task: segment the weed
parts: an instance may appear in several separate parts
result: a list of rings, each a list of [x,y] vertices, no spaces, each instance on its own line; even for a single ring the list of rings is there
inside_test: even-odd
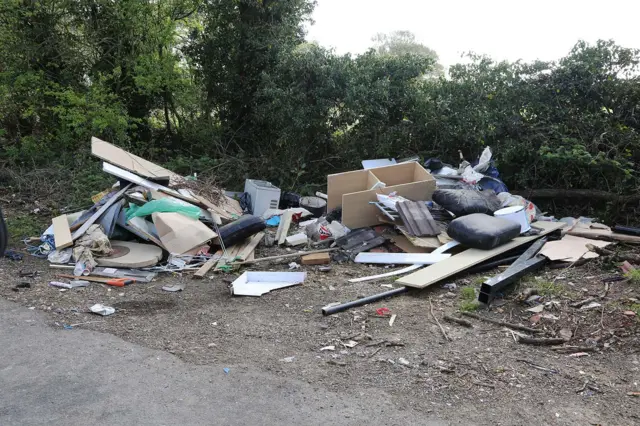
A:
[[[543,296],[559,296],[563,294],[564,290],[564,286],[548,281],[537,281],[534,285],[537,289],[539,294]]]
[[[475,300],[476,296],[475,288],[473,287],[462,287],[460,291],[460,293],[462,300],[469,301]]]
[[[474,278],[473,284],[476,286],[480,286],[486,281],[486,277],[482,276],[481,276]]]
[[[460,291],[461,299],[462,299],[459,305],[459,310],[463,312],[469,312],[474,311],[478,309],[480,305],[476,298],[476,289],[470,286],[468,287],[462,287]]]
[[[45,218],[27,214],[22,216],[6,217],[6,221],[10,244],[16,244],[26,237],[39,236],[44,230],[47,227]]]
[[[633,303],[629,308],[629,310],[634,311],[639,318],[640,316],[640,303]]]
[[[479,308],[480,304],[477,300],[464,300],[460,303],[459,308],[460,312],[470,312],[475,311]]]
[[[633,269],[626,273],[625,272],[625,277],[629,279],[629,280],[632,284],[639,285],[640,283],[640,269]]]

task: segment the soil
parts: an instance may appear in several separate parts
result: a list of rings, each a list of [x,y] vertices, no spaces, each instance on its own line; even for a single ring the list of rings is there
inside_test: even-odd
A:
[[[382,285],[394,284],[392,279],[349,284],[347,279],[389,272],[387,268],[333,263],[331,272],[320,272],[316,266],[301,267],[308,275],[303,285],[274,291],[261,297],[232,297],[227,286],[239,273],[196,280],[187,275],[162,275],[150,284],[137,283],[121,288],[92,283],[89,287],[62,291],[47,284],[56,277],[46,261],[28,256],[21,261],[0,260],[1,296],[31,309],[45,311],[53,328],[83,328],[113,334],[126,340],[175,354],[188,363],[238,368],[253,366],[280,376],[305,380],[317,387],[365,398],[372,389],[385,392],[395,405],[457,424],[637,424],[640,420],[640,399],[631,393],[640,391],[639,317],[628,311],[639,311],[640,285],[625,280],[612,282],[605,298],[603,279],[620,274],[600,259],[566,269],[545,269],[524,279],[509,293],[496,300],[489,309],[478,309],[477,315],[544,330],[542,337],[572,336],[566,346],[588,347],[576,356],[548,346],[535,346],[516,343],[519,331],[470,318],[473,329],[443,320],[445,314],[458,316],[468,287],[477,288],[484,277],[495,275],[499,270],[453,280],[457,287],[452,291],[437,285],[420,292],[413,292],[330,316],[322,316],[321,307],[333,302],[344,302],[390,289]],[[528,288],[535,288],[547,305],[540,314],[525,311],[531,307],[521,302],[518,294]],[[105,318],[91,313],[88,308],[96,302],[116,308],[116,313]],[[573,308],[571,304],[592,297],[601,305],[590,309]],[[253,265],[252,270],[288,270],[287,263]],[[277,254],[281,249],[259,247],[255,258]],[[184,283],[184,291],[173,293],[162,291],[162,286]],[[430,300],[434,312],[451,341],[446,340],[430,312]],[[39,272],[35,278],[19,277],[20,272]],[[380,316],[376,309],[385,307],[390,311]],[[30,288],[13,288],[24,281]],[[397,315],[392,327],[389,314]],[[321,350],[328,346],[335,346],[335,350]]]

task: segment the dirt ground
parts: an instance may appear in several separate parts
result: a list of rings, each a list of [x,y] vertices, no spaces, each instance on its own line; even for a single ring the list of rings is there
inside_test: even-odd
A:
[[[640,391],[640,345],[636,312],[640,313],[640,285],[627,281],[611,282],[605,298],[603,279],[620,274],[616,269],[597,260],[582,266],[565,269],[545,269],[522,280],[511,293],[493,303],[491,308],[474,311],[478,315],[545,330],[545,337],[573,335],[568,345],[586,347],[575,355],[547,346],[533,346],[515,342],[518,336],[505,327],[470,318],[473,329],[443,321],[443,314],[458,315],[459,308],[474,309],[464,298],[487,276],[493,276],[499,269],[453,280],[457,287],[451,291],[439,285],[326,317],[320,313],[323,306],[385,291],[393,279],[350,284],[348,278],[379,274],[390,269],[352,264],[333,264],[331,272],[319,272],[316,267],[302,267],[308,274],[304,285],[278,290],[260,297],[231,297],[227,285],[238,274],[220,275],[197,281],[188,276],[164,275],[149,284],[138,283],[120,288],[93,283],[89,287],[63,291],[47,284],[55,277],[46,261],[27,256],[21,261],[0,260],[1,297],[47,313],[51,326],[72,333],[76,327],[114,334],[126,340],[175,354],[190,363],[239,368],[253,366],[280,376],[305,380],[315,386],[365,398],[372,390],[384,392],[396,406],[436,416],[456,424],[640,424],[640,398],[632,393]],[[519,291],[534,287],[544,302],[551,302],[540,315],[526,311],[529,307],[518,300]],[[114,307],[118,312],[103,318],[87,311],[95,302]],[[592,296],[601,306],[586,310],[569,306]],[[171,293],[162,290],[162,286],[180,282],[186,285],[183,292]],[[254,270],[289,270],[286,264],[255,265]],[[452,341],[446,340],[430,312],[430,300],[434,313]],[[391,327],[389,315],[378,315],[376,309],[384,307],[397,317]],[[274,249],[259,248],[255,257],[273,255]],[[19,278],[19,272],[39,272],[35,278]],[[30,288],[14,288],[24,281]],[[335,350],[321,350],[325,346],[335,346]]]

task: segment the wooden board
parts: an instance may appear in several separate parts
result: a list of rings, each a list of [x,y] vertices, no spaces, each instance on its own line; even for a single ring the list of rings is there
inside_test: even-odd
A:
[[[287,210],[281,217],[280,223],[277,230],[275,238],[278,245],[284,244],[288,235],[288,234],[292,219],[292,212]]]
[[[126,191],[130,188],[132,184],[130,183],[113,196],[97,211],[88,219],[83,223],[81,227],[74,232],[72,236],[73,240],[77,239],[85,233],[91,225],[95,223],[113,204],[121,198]]]
[[[215,268],[215,271],[219,271],[224,269],[227,264],[231,264],[237,257],[238,253],[242,251],[247,244],[247,240],[239,243],[231,247],[227,247],[227,257],[220,259]]]
[[[391,241],[399,248],[406,253],[429,253],[433,251],[434,247],[428,247],[430,248],[416,246],[411,243],[408,238],[403,235],[395,235],[391,237]]]
[[[264,236],[264,232],[260,232],[249,239],[249,241],[237,255],[237,256],[241,261],[250,260],[249,257],[254,253],[255,249],[262,240]]]
[[[316,254],[312,254],[301,257],[301,263],[304,265],[313,265],[326,264],[330,263],[331,258],[329,253],[318,253]]]
[[[218,250],[214,255],[215,256],[210,259],[195,272],[193,278],[203,278],[209,271],[212,268],[217,264],[220,259],[218,258],[223,254],[222,250]]]
[[[536,222],[533,227],[540,229],[541,233],[537,236],[519,237],[509,242],[491,250],[468,249],[462,252],[442,261],[399,279],[395,282],[406,286],[418,288],[424,288],[454,275],[501,254],[528,242],[531,242],[558,229],[563,227],[565,223],[557,222]]]
[[[73,240],[69,226],[67,216],[66,214],[53,218],[53,225],[55,245],[56,249],[59,250],[69,247],[73,245]]]
[[[443,243],[440,238],[432,237],[417,237],[411,236],[404,226],[398,226],[398,229],[410,243],[417,247],[425,248],[430,249],[428,248],[434,249],[440,247]],[[446,235],[445,233],[440,235]]]
[[[629,235],[616,233],[610,230],[596,229],[575,228],[567,232],[568,236],[569,235],[580,237],[611,241],[619,241],[632,244],[640,244],[640,237],[636,236]]]
[[[141,158],[105,141],[92,137],[91,144],[92,155],[117,166],[144,177],[158,179],[169,179],[179,176],[167,169]]]
[[[422,237],[435,237],[441,232],[438,226],[434,220],[429,210],[424,202],[407,201],[396,203],[396,207],[407,229],[413,236]]]

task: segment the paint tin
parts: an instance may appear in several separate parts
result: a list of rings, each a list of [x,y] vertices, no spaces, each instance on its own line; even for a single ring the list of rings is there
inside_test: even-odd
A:
[[[508,220],[518,223],[521,227],[521,233],[527,232],[531,227],[527,218],[527,215],[523,206],[514,206],[510,207],[507,207],[494,212],[494,217],[501,217]]]

